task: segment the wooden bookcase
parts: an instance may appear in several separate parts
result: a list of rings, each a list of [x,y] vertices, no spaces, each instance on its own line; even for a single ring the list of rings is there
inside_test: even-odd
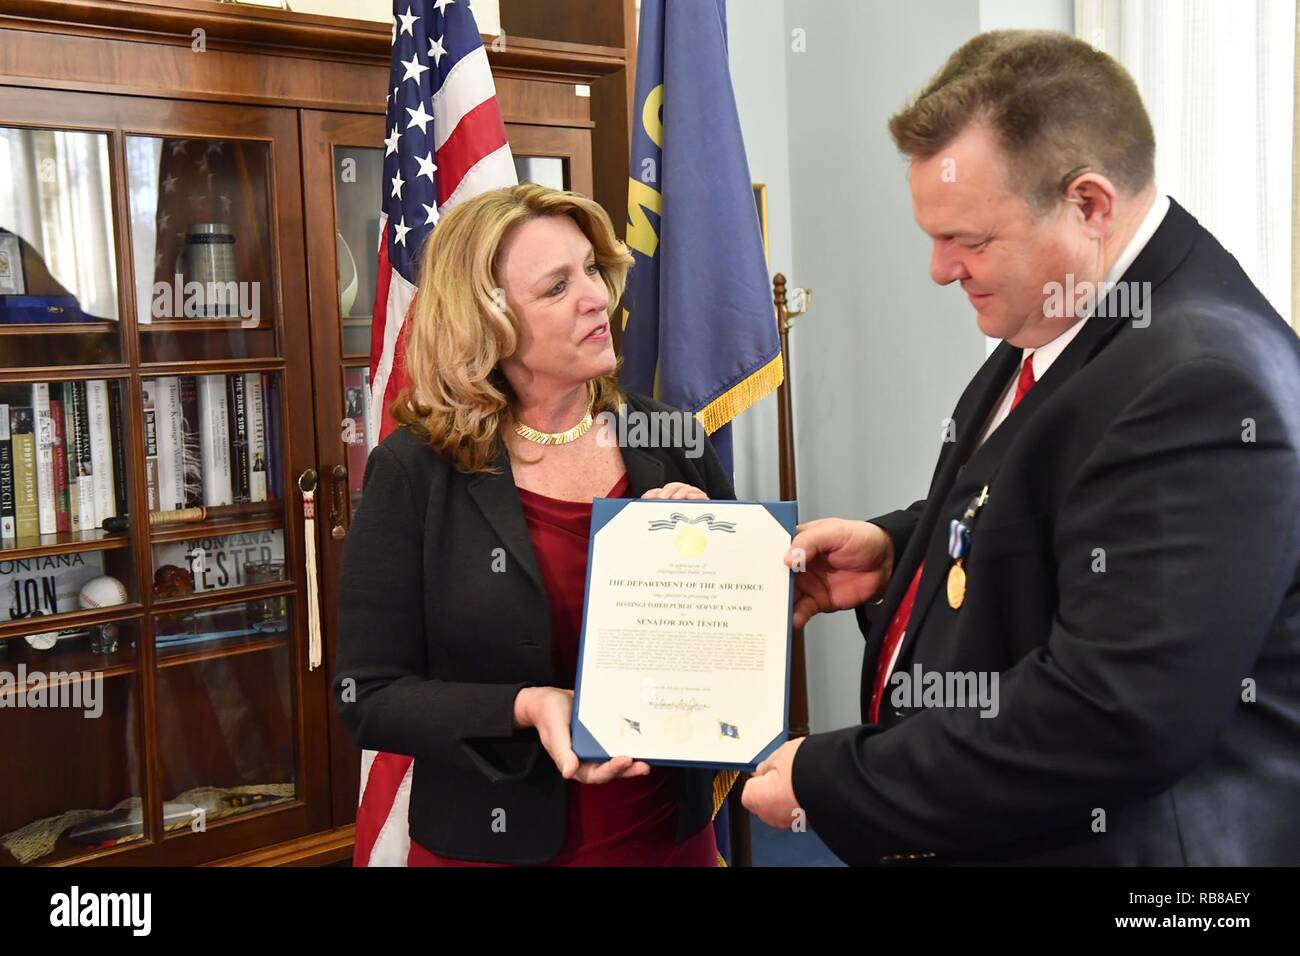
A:
[[[374,249],[390,34],[388,25],[237,7],[199,0],[10,0],[0,13],[0,154],[24,160],[0,171],[0,226],[30,245],[31,294],[77,294],[86,321],[59,325],[0,325],[0,402],[21,403],[32,383],[116,380],[122,390],[121,429],[128,518],[124,531],[73,531],[0,543],[0,577],[62,563],[88,563],[123,582],[127,603],[84,611],[61,603],[55,617],[0,617],[0,696],[0,761],[10,781],[0,794],[0,865],[312,865],[350,858],[360,756],[338,720],[330,696],[339,558],[360,489],[365,454],[344,426],[366,380]],[[538,18],[532,5],[502,0],[503,41],[485,38],[514,153],[604,204],[620,228],[625,223],[633,0],[557,0],[551,17]],[[271,458],[280,495],[260,512],[150,527],[143,397],[147,384],[159,378],[252,374],[275,383],[278,453]],[[208,222],[222,211],[233,235],[237,278],[258,285],[258,315],[241,319],[160,315],[153,296],[191,222]],[[310,667],[303,511],[297,481],[309,469],[318,475],[316,540],[324,664]],[[155,590],[155,570],[193,546],[207,559],[234,562],[192,594]],[[96,717],[84,707],[15,706],[19,672],[48,674],[50,689],[96,685]],[[251,582],[266,546],[282,554],[283,573]],[[44,651],[23,638],[55,630],[71,635]],[[142,822],[106,830],[102,819],[113,808]],[[117,646],[90,643],[105,624],[116,627]]]

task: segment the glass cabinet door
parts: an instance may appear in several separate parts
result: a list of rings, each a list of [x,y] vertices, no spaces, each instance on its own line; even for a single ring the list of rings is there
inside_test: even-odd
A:
[[[341,356],[336,370],[341,374],[344,406],[340,433],[346,456],[347,518],[359,503],[366,457],[376,442],[378,418],[371,393],[369,370],[372,324],[377,285],[379,220],[378,200],[382,195],[383,147],[334,145],[334,204],[333,219],[337,241],[336,267]],[[340,506],[331,501],[335,518],[342,518]]]
[[[360,502],[366,459],[376,440],[377,404],[370,387],[369,360],[377,281],[377,258],[384,150],[383,117],[306,111],[301,114],[304,182],[329,185],[304,195],[313,329],[333,331],[313,338],[313,363],[317,389],[316,425],[320,451],[320,489],[318,493],[318,532],[322,594],[336,595],[340,560],[352,513]],[[355,818],[361,756],[330,702],[333,824],[341,827]],[[333,599],[322,607],[322,620],[329,636],[337,634],[337,609]],[[334,653],[332,640],[326,642],[327,665],[332,673]]]
[[[286,838],[327,821],[323,725],[303,726],[325,690],[323,669],[309,669],[299,474],[315,461],[311,423],[292,411],[312,405],[310,366],[302,346],[309,340],[304,277],[283,266],[303,259],[299,219],[283,211],[301,208],[296,116],[292,111],[189,105],[161,118],[136,116],[122,129],[130,218],[144,475],[144,510],[149,515],[148,577],[155,715],[156,791],[165,843],[228,843],[221,830],[266,813],[286,814],[279,828]]]
[[[0,91],[0,762],[7,780],[0,799],[0,865],[38,865],[71,861],[116,847],[143,844],[149,832],[144,738],[143,624],[138,555],[140,536],[129,520],[137,481],[133,467],[139,444],[130,422],[135,399],[122,322],[127,296],[121,282],[120,244],[125,232],[111,187],[116,169],[113,129],[60,112],[23,111],[12,91]],[[80,128],[51,128],[45,121],[55,117]]]
[[[0,766],[23,769],[0,797],[0,864],[43,864],[122,853],[131,862],[201,863],[329,826],[324,668],[311,667],[299,475],[315,463],[314,422],[293,410],[312,406],[297,113],[289,110],[0,88],[0,170],[0,247],[0,582],[9,616],[0,615],[0,693],[23,703],[0,709]],[[67,131],[42,127],[43,116],[59,116]]]

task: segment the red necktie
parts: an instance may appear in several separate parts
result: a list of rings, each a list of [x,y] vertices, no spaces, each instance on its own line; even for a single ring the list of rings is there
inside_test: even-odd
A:
[[[890,666],[905,634],[924,567],[924,561],[918,567],[901,602],[889,625],[878,656],[874,677],[868,715],[869,723],[878,723],[880,705]],[[1031,354],[1026,356],[1021,367],[1015,391],[1010,408],[1014,409],[1033,386],[1035,381]]]
[[[1030,354],[1025,357],[1020,371],[1016,389],[1010,408],[1013,411],[1036,382],[1032,360],[1034,355]]]

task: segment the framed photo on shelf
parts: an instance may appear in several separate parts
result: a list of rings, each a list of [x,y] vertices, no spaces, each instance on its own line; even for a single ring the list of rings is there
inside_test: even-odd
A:
[[[26,292],[23,270],[20,239],[16,234],[0,231],[0,295],[22,295]]]

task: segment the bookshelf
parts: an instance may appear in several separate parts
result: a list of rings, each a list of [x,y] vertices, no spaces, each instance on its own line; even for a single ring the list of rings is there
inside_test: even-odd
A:
[[[307,667],[300,511],[290,495],[297,473],[316,464],[313,423],[289,412],[313,403],[312,371],[300,345],[311,337],[305,291],[298,128],[293,111],[212,103],[186,105],[158,99],[0,87],[0,139],[17,175],[0,200],[10,247],[19,251],[19,287],[0,300],[0,404],[13,432],[8,450],[0,422],[0,526],[15,533],[0,535],[0,575],[9,613],[0,617],[0,678],[9,674],[8,699],[41,705],[0,709],[6,751],[27,761],[22,792],[0,798],[0,863],[159,862],[265,843],[238,824],[245,813],[269,816],[262,825],[285,839],[328,828],[323,669]],[[64,310],[35,322],[10,323],[6,303],[16,293],[25,308],[56,301]],[[27,512],[9,518],[15,496]]]
[[[368,455],[368,364],[390,31],[386,25],[185,0],[10,0],[0,14],[0,170],[0,262],[0,405],[22,410],[58,400],[64,427],[49,437],[49,468],[36,474],[37,530],[0,539],[0,762],[22,783],[0,790],[0,865],[284,865],[349,859],[361,757],[339,722],[329,693],[339,561]],[[616,224],[625,221],[631,0],[562,0],[566,19],[586,35],[536,34],[525,4],[502,3],[508,46],[488,50],[513,150],[605,204]],[[311,667],[300,475],[315,473],[324,666]],[[82,426],[81,395],[108,395],[108,428]],[[3,440],[0,436],[0,524],[5,518]],[[191,48],[198,27],[207,33],[203,52]]]

